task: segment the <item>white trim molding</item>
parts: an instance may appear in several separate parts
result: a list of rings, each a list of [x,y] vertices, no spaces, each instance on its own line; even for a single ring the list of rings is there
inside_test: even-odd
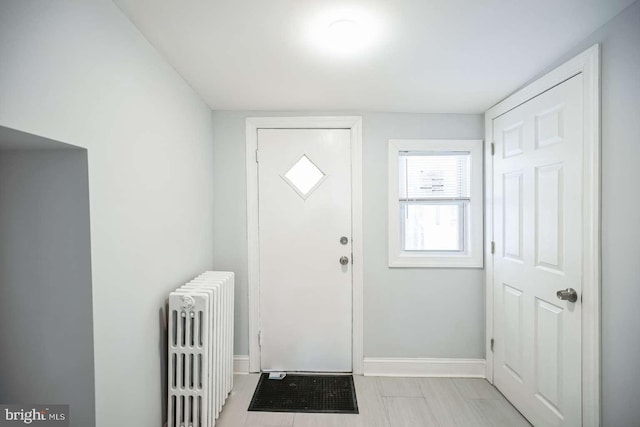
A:
[[[233,370],[234,374],[249,374],[249,355],[233,355]]]
[[[601,169],[600,164],[600,48],[597,44],[500,102],[485,113],[486,142],[493,140],[493,120],[544,92],[577,75],[582,74],[583,82],[584,118],[583,197],[583,232],[582,337],[582,426],[600,426],[601,414],[601,387],[600,383],[601,361],[601,321],[600,305],[601,273],[600,210],[601,203],[600,184]],[[485,153],[485,201],[486,205],[485,228],[486,242],[485,246],[486,266],[486,335],[487,379],[493,383],[493,355],[491,351],[491,341],[493,333],[493,313],[494,307],[493,278],[494,272],[490,245],[493,235],[493,162],[490,149],[492,144],[486,144]]]
[[[358,116],[333,116],[311,117],[254,117],[246,119],[246,154],[248,265],[249,311],[249,372],[260,372],[259,321],[259,270],[258,209],[258,172],[256,160],[257,140],[258,129],[349,129],[351,133],[351,159],[352,163],[351,174],[352,196],[352,278],[353,282],[352,289],[353,316],[352,321],[352,370],[354,374],[362,374],[363,370],[363,221],[362,194],[362,118]]]
[[[482,154],[483,140],[423,140],[391,139],[388,144],[388,265],[393,268],[406,267],[478,268],[483,268],[483,209],[482,190],[483,164]],[[470,202],[466,210],[464,232],[465,251],[457,252],[403,251],[400,240],[399,165],[400,153],[405,151],[416,152],[464,152],[470,154]]]
[[[486,368],[484,359],[433,358],[364,358],[364,376],[371,376],[414,377],[452,377],[475,378],[485,378]]]

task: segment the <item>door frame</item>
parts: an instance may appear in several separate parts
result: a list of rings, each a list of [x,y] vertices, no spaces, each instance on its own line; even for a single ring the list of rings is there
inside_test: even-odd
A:
[[[249,372],[261,372],[259,335],[260,319],[259,290],[259,236],[258,173],[257,155],[258,129],[347,129],[351,131],[351,176],[352,198],[351,209],[352,217],[352,370],[354,374],[363,374],[363,240],[362,175],[362,116],[310,116],[308,117],[250,117],[246,119],[246,157],[247,205],[248,275],[249,330]]]
[[[493,120],[548,90],[579,74],[583,76],[584,121],[583,188],[583,248],[582,333],[582,424],[586,426],[600,426],[601,410],[600,374],[601,368],[600,296],[601,278],[600,209],[601,203],[600,182],[600,46],[596,44],[562,65],[511,95],[488,110],[485,114],[485,136],[487,143],[485,147],[485,202],[486,206],[485,227],[485,259],[490,260],[486,265],[485,287],[486,291],[486,377],[493,384],[494,359],[492,350],[494,302],[493,281],[494,275],[491,249],[493,237],[493,159],[492,154]]]

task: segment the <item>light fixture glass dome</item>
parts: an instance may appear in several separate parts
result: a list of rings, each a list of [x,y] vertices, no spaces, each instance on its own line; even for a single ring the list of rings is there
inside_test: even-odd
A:
[[[381,35],[381,29],[379,23],[370,12],[352,9],[331,10],[316,19],[309,28],[310,41],[317,49],[330,56],[345,57],[352,57],[365,53],[375,46]]]

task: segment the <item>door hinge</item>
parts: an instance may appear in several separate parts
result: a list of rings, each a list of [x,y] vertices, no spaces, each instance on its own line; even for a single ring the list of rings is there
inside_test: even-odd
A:
[[[491,254],[494,254],[495,252],[495,242],[493,241],[492,240],[490,248]]]
[[[262,333],[263,332],[259,331],[258,336],[258,342],[260,348],[262,345]]]
[[[256,163],[259,163],[258,150],[257,148],[255,151],[255,159]]]
[[[490,343],[490,351],[493,352],[494,350],[494,340],[495,339],[491,338]]]
[[[493,156],[495,153],[495,145],[492,141],[491,146],[491,155]]]

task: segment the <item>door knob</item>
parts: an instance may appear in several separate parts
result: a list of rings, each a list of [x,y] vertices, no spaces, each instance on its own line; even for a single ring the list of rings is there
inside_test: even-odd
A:
[[[578,298],[576,290],[572,288],[568,288],[566,289],[557,291],[557,298],[561,300],[564,300],[575,303],[576,302]]]
[[[343,265],[343,266],[348,264],[349,262],[349,258],[346,256],[342,256],[339,260],[340,264]]]

